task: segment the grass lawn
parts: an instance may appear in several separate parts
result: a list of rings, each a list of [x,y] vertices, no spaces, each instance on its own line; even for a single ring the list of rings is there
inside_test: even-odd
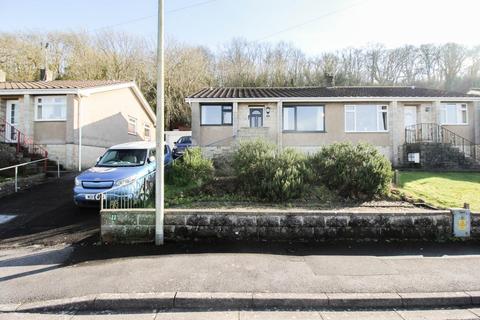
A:
[[[480,173],[464,172],[400,172],[400,184],[399,189],[407,195],[416,198],[421,199],[431,205],[442,208],[462,207],[465,202],[469,203],[472,211],[480,212]]]

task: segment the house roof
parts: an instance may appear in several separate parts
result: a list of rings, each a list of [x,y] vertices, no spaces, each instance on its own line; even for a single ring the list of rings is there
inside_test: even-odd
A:
[[[55,80],[51,81],[37,81],[15,82],[0,82],[0,90],[17,90],[21,89],[26,90],[43,89],[41,90],[50,89],[79,89],[92,88],[111,85],[118,84],[128,83],[130,81],[106,80]]]
[[[16,82],[0,82],[0,96],[15,96],[27,94],[29,95],[52,94],[72,94],[84,97],[100,92],[108,91],[126,88],[130,88],[139,100],[144,109],[148,114],[151,119],[155,122],[156,117],[149,104],[134,81],[104,80],[53,80],[51,81],[38,81]]]
[[[236,99],[251,98],[346,98],[374,97],[378,98],[385,97],[460,97],[480,97],[477,95],[473,95],[464,93],[433,89],[423,88],[412,86],[339,86],[337,87],[227,87],[205,88],[189,96],[188,99],[215,99],[219,98],[223,99],[228,98]]]

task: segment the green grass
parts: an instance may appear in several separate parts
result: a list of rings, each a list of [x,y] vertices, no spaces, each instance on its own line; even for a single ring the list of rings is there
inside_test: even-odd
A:
[[[441,208],[462,207],[465,202],[470,204],[472,211],[480,212],[480,173],[464,172],[400,172],[400,184],[399,189],[408,196],[420,199],[431,205]]]

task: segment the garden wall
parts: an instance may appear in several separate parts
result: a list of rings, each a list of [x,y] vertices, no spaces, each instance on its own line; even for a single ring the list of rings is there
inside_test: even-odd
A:
[[[210,240],[222,239],[227,240],[314,241],[345,240],[446,240],[452,237],[452,214],[448,211],[427,210],[419,212],[392,212],[386,213],[368,212],[306,211],[278,210],[234,210],[176,209],[168,209],[165,215],[165,240],[170,241],[178,241],[199,239]],[[101,212],[101,235],[103,243],[126,243],[153,242],[155,230],[155,213],[153,209],[134,209],[125,211],[106,210]],[[480,214],[472,214],[472,238],[480,239]]]

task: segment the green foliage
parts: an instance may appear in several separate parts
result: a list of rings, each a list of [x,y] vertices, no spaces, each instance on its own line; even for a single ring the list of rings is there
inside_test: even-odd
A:
[[[323,148],[313,156],[310,160],[311,167],[316,177],[316,183],[320,183],[326,185],[329,189],[336,190],[341,196],[360,199],[371,198],[388,194],[393,174],[390,162],[384,156],[380,154],[376,148],[369,144],[363,143],[355,145],[348,143],[336,143]]]
[[[203,156],[200,148],[188,148],[183,157],[175,161],[169,173],[169,179],[174,185],[181,186],[191,185],[194,186],[199,187],[213,179],[214,169],[212,161]]]
[[[307,165],[305,156],[291,149],[287,149],[282,152],[278,152],[274,145],[269,144],[264,141],[256,140],[242,143],[234,155],[234,167],[239,183],[240,188],[247,194],[264,200],[275,201],[284,201],[301,197],[308,187],[309,170]]]

